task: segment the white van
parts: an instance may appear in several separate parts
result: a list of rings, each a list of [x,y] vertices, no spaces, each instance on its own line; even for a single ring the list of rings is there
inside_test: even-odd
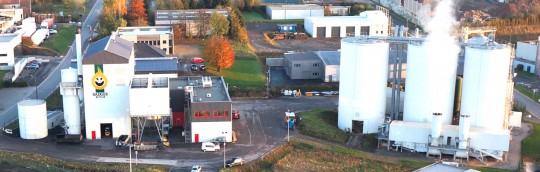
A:
[[[218,144],[216,144],[212,142],[203,142],[201,148],[203,152],[210,151],[218,151],[220,150],[220,146],[218,141],[217,143]]]

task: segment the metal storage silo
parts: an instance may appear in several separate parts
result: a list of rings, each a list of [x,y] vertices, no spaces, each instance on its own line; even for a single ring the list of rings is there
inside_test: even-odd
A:
[[[43,100],[38,100],[33,99],[29,100],[24,100],[17,103],[18,111],[19,125],[20,133],[20,137],[24,139],[41,139],[47,137],[48,133],[47,125],[47,121],[46,102]]]
[[[507,91],[511,86],[511,81],[509,81],[510,50],[507,46],[493,44],[489,45],[475,45],[467,46],[465,50],[465,56],[463,80],[463,88],[461,106],[461,114],[465,114],[470,115],[472,127],[477,127],[495,129],[502,129],[504,124],[505,116],[507,112],[506,105],[508,96]]]
[[[443,125],[450,125],[452,121],[457,65],[457,57],[440,56],[427,53],[425,45],[419,45],[409,44],[407,55],[407,74],[405,88],[405,96],[403,121],[410,122],[431,122],[433,112],[441,113],[440,119]]]
[[[62,81],[60,85],[61,89],[61,93],[63,100],[63,104],[65,124],[67,130],[67,134],[72,134],[77,135],[81,133],[80,105],[79,104],[78,89],[80,89],[78,82],[78,77],[77,70],[72,68],[70,68],[61,70],[61,79]]]
[[[338,127],[343,130],[353,130],[364,133],[374,133],[378,131],[378,127],[382,124],[385,114],[386,97],[385,92],[387,80],[388,64],[388,58],[389,44],[385,42],[372,40],[366,40],[358,37],[342,38],[341,43],[340,82],[339,90],[340,90],[338,113]]]

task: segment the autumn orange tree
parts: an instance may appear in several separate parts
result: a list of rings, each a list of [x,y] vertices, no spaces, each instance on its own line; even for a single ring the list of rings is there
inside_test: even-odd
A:
[[[222,68],[230,68],[234,63],[235,57],[234,52],[229,42],[226,38],[222,37],[211,37],[207,42],[204,48],[203,53],[204,56],[208,63],[212,65],[217,67],[217,71],[220,72]]]
[[[130,6],[129,9],[129,19],[132,26],[144,26],[148,25],[147,21],[147,17],[146,10],[144,6],[143,0],[131,0]]]

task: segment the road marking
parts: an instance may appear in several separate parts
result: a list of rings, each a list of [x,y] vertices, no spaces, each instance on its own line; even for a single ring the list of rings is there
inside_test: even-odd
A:
[[[131,159],[131,163],[151,164],[162,165],[168,165],[172,166],[176,165],[177,161],[177,160],[158,159],[141,159],[135,160],[137,159],[133,158]],[[97,159],[96,162],[100,162],[119,163],[130,163],[130,159],[128,158],[123,158],[105,157],[101,157]]]

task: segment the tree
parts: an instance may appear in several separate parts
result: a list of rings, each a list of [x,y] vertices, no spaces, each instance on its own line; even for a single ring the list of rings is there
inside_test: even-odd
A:
[[[330,16],[332,14],[329,6],[326,6],[324,10],[324,16]]]
[[[210,19],[210,23],[212,30],[212,36],[224,36],[228,34],[229,28],[229,23],[228,19],[224,15],[213,12]]]
[[[245,26],[245,25],[243,22],[242,16],[238,14],[240,13],[238,9],[236,8],[232,8],[234,9],[230,10],[230,31],[229,35],[231,39],[244,43],[247,43],[249,40]]]
[[[144,6],[143,0],[131,0],[129,14],[129,20],[132,26],[133,25],[138,24],[135,26],[142,26],[139,24],[146,24],[147,26],[147,17],[146,10]]]
[[[209,39],[204,48],[203,53],[204,56],[211,65],[217,67],[217,71],[220,72],[222,68],[227,68],[231,67],[234,63],[234,61],[235,57],[234,52],[229,42],[226,38],[222,37],[213,37]]]
[[[178,44],[183,37],[186,36],[186,24],[182,23],[178,23],[173,26],[174,40],[175,42],[173,43]]]

